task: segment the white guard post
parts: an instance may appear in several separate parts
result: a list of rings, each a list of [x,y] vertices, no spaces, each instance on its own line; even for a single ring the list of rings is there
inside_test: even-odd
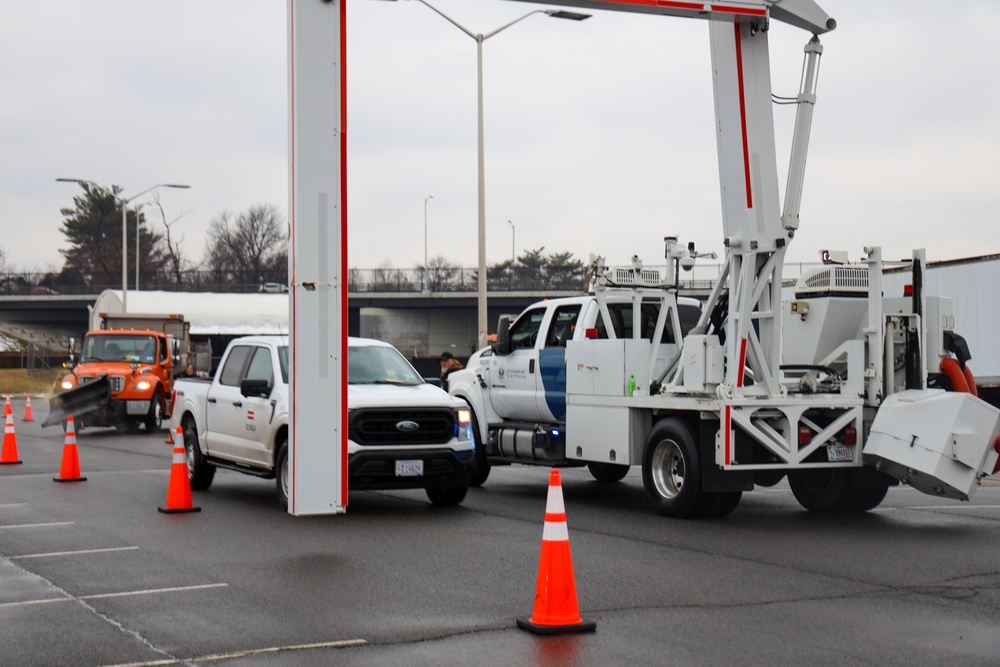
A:
[[[291,345],[289,472],[290,480],[289,513],[296,515],[343,513],[347,506],[346,417],[347,294],[343,277],[347,263],[345,131],[346,111],[345,0],[288,0],[290,134],[289,181],[291,235],[289,256]]]

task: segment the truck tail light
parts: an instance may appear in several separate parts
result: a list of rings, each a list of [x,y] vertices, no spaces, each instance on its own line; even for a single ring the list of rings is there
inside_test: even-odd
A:
[[[173,409],[176,399],[176,390],[172,388],[170,395],[169,402],[167,408],[167,415],[168,419],[172,417],[172,413]]]
[[[811,429],[807,426],[801,425],[798,430],[798,444],[801,446],[810,444],[812,439],[812,433]]]
[[[857,431],[855,427],[850,426],[845,428],[843,432],[843,436],[844,444],[853,446],[857,444]]]
[[[595,327],[585,329],[585,338],[590,339],[598,339],[598,329]]]

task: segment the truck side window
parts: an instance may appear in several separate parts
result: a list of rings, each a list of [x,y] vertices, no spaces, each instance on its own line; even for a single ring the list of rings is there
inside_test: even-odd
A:
[[[246,346],[235,346],[230,352],[219,378],[220,384],[230,386],[238,386],[242,376],[242,372],[248,357],[253,348]]]
[[[266,380],[269,386],[273,385],[273,372],[270,352],[270,348],[261,347],[257,347],[254,351],[245,375],[246,379],[259,380]]]
[[[578,320],[581,307],[580,305],[573,305],[571,306],[565,306],[557,309],[551,321],[545,345],[545,347],[565,347],[568,340],[572,339],[576,324]]]
[[[545,313],[545,308],[537,308],[523,314],[510,328],[510,342],[512,350],[528,348],[529,349],[534,347]]]

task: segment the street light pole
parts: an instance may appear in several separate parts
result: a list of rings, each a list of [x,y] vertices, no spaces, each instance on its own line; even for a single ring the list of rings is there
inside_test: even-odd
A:
[[[425,0],[417,0],[441,16],[477,42],[477,71],[478,189],[478,323],[477,349],[484,347],[487,342],[487,303],[485,195],[484,130],[483,81],[482,45],[485,40],[535,14],[545,13],[548,17],[580,21],[588,18],[592,15],[561,10],[533,10],[486,34],[474,33]]]
[[[428,258],[428,235],[427,210],[428,200],[433,199],[433,195],[427,195],[424,200],[424,276],[424,283],[427,284]]]
[[[89,180],[84,179],[56,178],[57,182],[73,182],[83,185],[89,185],[110,195],[118,201],[122,208],[122,313],[127,314],[127,205],[132,201],[160,187],[165,187],[183,189],[189,189],[190,185],[172,184],[158,184],[144,190],[129,198],[125,198]],[[137,247],[138,249],[138,216],[137,218]],[[136,263],[139,261],[137,250]]]

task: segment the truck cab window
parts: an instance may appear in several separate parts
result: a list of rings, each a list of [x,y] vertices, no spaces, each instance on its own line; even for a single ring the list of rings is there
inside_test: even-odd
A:
[[[554,313],[549,329],[546,341],[545,347],[565,347],[568,340],[572,339],[579,316],[581,305],[573,305],[559,308]]]
[[[270,348],[258,347],[254,351],[245,375],[246,379],[259,380],[266,380],[269,386],[273,385],[273,375]]]
[[[232,349],[227,359],[219,378],[219,383],[223,385],[232,386],[239,386],[240,380],[242,376],[242,372],[248,357],[253,348],[246,346],[237,346]]]
[[[512,350],[521,349],[529,349],[534,347],[546,310],[543,308],[537,308],[523,314],[510,328],[510,342]]]

